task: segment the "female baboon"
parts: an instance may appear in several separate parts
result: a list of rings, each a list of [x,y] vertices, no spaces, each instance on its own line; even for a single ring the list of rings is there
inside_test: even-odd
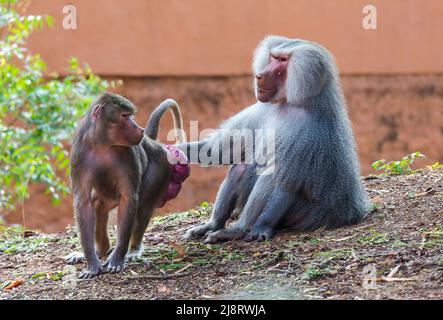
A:
[[[143,235],[155,208],[160,206],[177,195],[180,185],[190,173],[186,163],[171,163],[168,159],[168,149],[150,138],[156,137],[161,116],[167,109],[173,110],[174,122],[181,129],[182,121],[178,106],[173,100],[168,99],[159,106],[153,114],[146,129],[150,136],[144,135],[144,129],[138,126],[133,119],[135,108],[131,102],[117,94],[105,93],[93,104],[82,121],[73,143],[71,162],[71,175],[74,197],[74,207],[83,253],[72,252],[67,258],[68,262],[74,264],[86,259],[88,268],[80,274],[80,278],[91,278],[103,271],[112,272],[119,272],[123,270],[126,258],[140,257],[143,250],[142,241]],[[118,242],[103,267],[99,259],[107,254],[110,249],[110,244],[107,231],[108,212],[118,206],[117,229]],[[178,141],[183,141],[181,134]]]

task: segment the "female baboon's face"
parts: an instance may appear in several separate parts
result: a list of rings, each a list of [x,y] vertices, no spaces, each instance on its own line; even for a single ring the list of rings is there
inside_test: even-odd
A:
[[[110,103],[106,104],[102,103],[95,106],[92,112],[92,121],[94,128],[93,138],[95,143],[113,145],[130,146],[139,144],[143,138],[144,134],[144,129],[139,126],[133,119],[133,112],[116,104]]]
[[[130,146],[139,144],[143,138],[143,134],[144,130],[135,122],[131,113],[126,113],[122,112],[119,116],[118,122],[111,127],[110,135],[112,143],[119,145]]]

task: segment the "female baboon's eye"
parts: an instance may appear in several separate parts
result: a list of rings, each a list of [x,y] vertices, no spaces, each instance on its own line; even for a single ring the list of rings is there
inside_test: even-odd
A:
[[[128,119],[131,115],[132,114],[121,114],[122,117]]]

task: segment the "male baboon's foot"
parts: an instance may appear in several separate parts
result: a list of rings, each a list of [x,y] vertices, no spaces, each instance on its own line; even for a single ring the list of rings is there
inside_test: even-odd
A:
[[[245,236],[245,232],[242,228],[238,228],[232,227],[234,228],[228,228],[219,230],[215,232],[209,234],[204,242],[212,244],[213,243],[227,241],[241,239]]]
[[[143,244],[139,244],[141,245],[135,246],[130,248],[128,253],[127,256],[128,261],[132,261],[140,259],[142,256],[144,248],[143,249]]]
[[[263,227],[259,227],[261,228],[254,228],[248,233],[244,239],[246,242],[256,241],[260,242],[270,240],[274,235],[274,230],[271,228]]]
[[[190,240],[198,238],[205,236],[208,232],[215,231],[216,231],[212,222],[205,222],[207,223],[192,228],[187,231],[183,239]]]
[[[115,250],[114,248],[114,251],[105,263],[104,265],[105,269],[106,272],[111,273],[119,273],[123,271],[125,266],[125,257],[122,258],[115,255],[114,256]]]
[[[73,252],[69,254],[65,257],[66,262],[71,265],[77,264],[81,263],[85,261],[85,257],[83,253],[77,252]]]

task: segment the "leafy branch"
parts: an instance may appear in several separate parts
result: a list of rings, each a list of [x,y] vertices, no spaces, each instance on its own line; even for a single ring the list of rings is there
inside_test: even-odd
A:
[[[51,195],[54,204],[59,203],[61,195],[66,194],[69,190],[64,178],[69,172],[68,141],[76,127],[78,121],[93,100],[100,92],[116,85],[114,82],[108,82],[95,75],[88,66],[80,67],[76,58],[71,58],[66,77],[47,75],[45,61],[37,54],[32,54],[26,47],[26,40],[34,32],[53,25],[54,21],[51,16],[23,15],[23,2],[16,0],[0,0],[0,167],[0,212],[14,209],[16,204],[29,196],[29,183],[44,183],[47,187],[47,194]]]
[[[426,158],[426,156],[418,151],[408,155],[397,161],[392,161],[386,162],[385,158],[375,162],[371,165],[373,169],[379,172],[379,174],[384,175],[390,176],[397,175],[405,175],[413,173],[417,171],[410,168],[417,158]]]

